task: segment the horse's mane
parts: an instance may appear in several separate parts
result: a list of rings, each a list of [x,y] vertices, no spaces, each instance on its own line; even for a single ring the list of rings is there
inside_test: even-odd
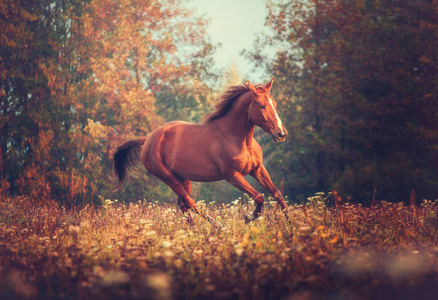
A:
[[[228,113],[236,99],[237,99],[244,93],[250,90],[248,83],[240,85],[232,86],[228,87],[226,91],[218,97],[217,103],[215,107],[215,110],[209,113],[204,116],[204,123],[208,123],[220,118]],[[259,84],[254,87],[260,90],[264,90],[263,85]]]

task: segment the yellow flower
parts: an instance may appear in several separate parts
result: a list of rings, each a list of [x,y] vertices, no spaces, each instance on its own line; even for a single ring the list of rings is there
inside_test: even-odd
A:
[[[330,244],[336,244],[334,243],[338,242],[339,238],[340,237],[336,236],[331,239],[329,241]]]
[[[251,227],[250,230],[250,232],[256,233],[256,234],[260,232],[260,230],[256,227]]]

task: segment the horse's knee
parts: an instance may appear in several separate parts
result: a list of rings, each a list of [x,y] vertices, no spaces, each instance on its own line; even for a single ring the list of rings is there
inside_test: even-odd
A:
[[[258,194],[260,195],[255,196],[254,201],[256,204],[260,206],[263,205],[264,202],[264,198],[262,194]]]
[[[273,197],[276,199],[284,198],[283,197],[283,196],[279,190],[278,189],[273,193]]]

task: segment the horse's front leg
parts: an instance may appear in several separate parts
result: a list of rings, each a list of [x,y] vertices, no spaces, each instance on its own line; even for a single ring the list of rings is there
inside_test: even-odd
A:
[[[267,190],[271,193],[277,202],[278,202],[282,209],[286,217],[287,219],[288,217],[288,208],[286,203],[285,202],[282,194],[274,184],[273,184],[268,172],[262,163],[259,168],[253,170],[250,174],[253,177]]]
[[[240,190],[246,193],[255,201],[256,205],[254,212],[245,216],[245,220],[248,222],[254,221],[257,217],[258,218],[262,210],[263,202],[264,204],[264,199],[263,195],[256,190],[244,179],[243,175],[234,170],[225,173],[224,175],[225,179],[235,187]]]

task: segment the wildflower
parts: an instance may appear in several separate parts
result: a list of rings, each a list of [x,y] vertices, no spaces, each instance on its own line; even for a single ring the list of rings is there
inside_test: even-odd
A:
[[[261,222],[262,222],[266,219],[262,216],[261,216],[259,217],[254,221]]]
[[[244,250],[241,246],[242,245],[238,244],[234,246],[235,249],[235,253],[240,256],[241,255],[243,254]]]
[[[69,228],[69,232],[74,232],[79,233],[80,229],[80,228],[81,227],[77,226],[70,225]]]
[[[141,298],[150,299],[172,299],[171,290],[172,285],[171,280],[167,274],[163,273],[158,273],[154,274],[150,274],[144,277],[142,285],[142,289],[140,292]]]
[[[308,226],[302,226],[299,230],[303,232],[309,231],[312,229]]]
[[[109,287],[120,286],[124,286],[129,284],[131,280],[128,274],[124,272],[120,271],[110,271],[103,276],[101,280],[101,284],[104,286]]]
[[[331,239],[329,241],[330,244],[334,244],[338,242],[339,238],[340,237],[336,236]]]
[[[256,233],[256,234],[260,232],[260,230],[256,227],[251,227],[250,230],[250,232]]]
[[[162,244],[163,248],[168,248],[173,244],[169,241],[163,241]]]
[[[174,266],[176,266],[178,268],[182,268],[184,263],[183,264],[183,260],[179,259],[178,259],[174,261]]]
[[[85,220],[81,222],[80,225],[81,228],[90,228],[90,223],[86,220]]]
[[[179,230],[175,232],[176,237],[177,237],[181,239],[185,239],[187,236],[185,231],[183,230]]]
[[[201,249],[197,249],[193,251],[193,254],[197,255],[201,255],[204,251]]]
[[[174,253],[172,251],[168,250],[163,253],[165,257],[169,257],[170,258],[174,256]]]
[[[243,254],[244,249],[242,248],[236,248],[235,250],[236,254],[240,256],[241,255]]]

